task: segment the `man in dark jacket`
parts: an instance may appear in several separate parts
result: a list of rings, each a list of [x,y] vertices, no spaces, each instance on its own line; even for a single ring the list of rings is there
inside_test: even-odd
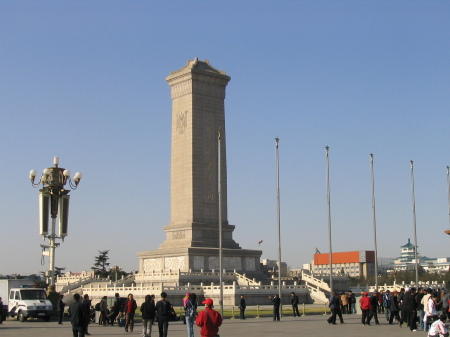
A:
[[[407,288],[404,294],[403,299],[403,308],[407,322],[407,327],[408,325],[411,331],[415,331],[417,330],[416,321],[416,309],[415,292],[415,288]]]
[[[239,308],[240,310],[240,319],[245,319],[246,302],[245,301],[244,295],[241,295],[240,298]]]
[[[70,304],[69,308],[69,312],[71,320],[73,335],[73,337],[83,337],[85,336],[84,331],[84,326],[83,307],[81,302],[80,301],[80,296],[77,292],[73,297],[75,301],[74,303]]]
[[[111,315],[110,322],[111,326],[115,325],[114,324],[114,322],[118,315],[121,310],[121,304],[120,297],[119,293],[115,293],[115,300],[113,306],[113,314]]]
[[[167,337],[168,329],[169,316],[171,311],[171,306],[170,302],[166,300],[167,295],[164,291],[161,294],[161,298],[162,299],[157,302],[155,307],[156,311],[156,317],[158,321],[159,335],[159,337]]]
[[[273,321],[280,321],[280,310],[281,300],[278,295],[277,293],[273,298],[270,295],[269,298],[273,303]]]
[[[60,295],[60,299],[59,299],[58,303],[59,319],[58,324],[62,324],[63,319],[64,315],[64,313],[65,303],[63,301],[64,295]]]
[[[83,316],[84,332],[85,335],[90,335],[90,333],[88,331],[88,327],[90,322],[91,314],[91,301],[88,294],[85,294],[83,297],[84,299],[82,303]]]
[[[374,317],[375,323],[377,325],[379,325],[378,317],[377,317],[379,301],[379,293],[376,291],[375,291],[370,298],[370,309],[369,314],[367,320],[367,325],[370,325],[370,320],[371,322],[372,317]]]
[[[147,337],[151,336],[152,327],[155,317],[156,313],[155,308],[155,304],[152,295],[146,295],[145,298],[145,302],[143,302],[140,309],[141,311],[142,316],[143,332],[143,337]]]
[[[297,295],[293,292],[291,294],[291,304],[293,309],[293,313],[294,317],[300,317],[300,315],[298,309],[299,299]]]

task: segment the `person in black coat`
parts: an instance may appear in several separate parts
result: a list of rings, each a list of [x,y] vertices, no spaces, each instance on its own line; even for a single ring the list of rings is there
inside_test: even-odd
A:
[[[269,296],[269,298],[273,303],[273,321],[280,321],[280,310],[281,300],[278,295],[277,293],[274,297]]]
[[[378,297],[379,293],[376,291],[375,291],[370,298],[370,309],[369,314],[367,320],[367,324],[370,325],[370,322],[372,318],[373,317],[375,321],[375,324],[378,325],[380,324],[377,316],[379,303]]]
[[[158,321],[159,337],[167,337],[168,330],[168,326],[169,318],[171,310],[171,306],[170,302],[166,300],[167,294],[168,293],[162,292],[161,295],[161,300],[158,301],[155,306],[156,312],[156,317]]]
[[[84,299],[82,303],[83,316],[84,332],[85,335],[90,335],[90,333],[88,331],[88,326],[91,320],[91,301],[89,298],[88,294],[85,294],[83,297]]]
[[[146,295],[145,298],[145,302],[142,303],[140,310],[141,310],[143,329],[143,337],[146,337],[151,336],[152,326],[155,318],[156,312],[155,306],[154,297],[153,295]]]
[[[245,319],[246,302],[245,301],[244,295],[241,295],[240,298],[239,308],[240,310],[240,319]]]
[[[293,313],[294,317],[300,317],[299,310],[298,311],[299,298],[293,291],[291,294],[291,304],[293,309]]]
[[[63,301],[64,295],[60,295],[60,300],[59,298],[58,303],[59,319],[58,324],[62,324],[63,318],[64,317],[64,313],[65,303]]]
[[[69,312],[71,320],[73,335],[73,337],[83,337],[85,336],[84,331],[84,325],[83,306],[81,302],[80,301],[80,296],[77,292],[73,297],[75,301],[74,303],[70,304],[69,308]]]
[[[416,307],[417,307],[415,299],[415,288],[408,289],[406,290],[403,299],[403,310],[404,310],[407,323],[407,327],[408,325],[411,331],[412,331],[417,329],[416,322]]]
[[[113,312],[111,316],[110,321],[111,326],[113,326],[115,320],[121,311],[121,304],[120,297],[119,293],[115,293],[115,299],[113,307]]]
[[[397,291],[394,291],[391,296],[390,299],[390,310],[391,312],[389,320],[389,324],[393,324],[393,322],[394,316],[399,323],[401,327],[402,324],[402,321],[399,315],[399,308],[398,299],[398,295]]]

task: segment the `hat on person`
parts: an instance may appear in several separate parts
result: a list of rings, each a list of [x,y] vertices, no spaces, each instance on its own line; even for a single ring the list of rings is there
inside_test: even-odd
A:
[[[204,304],[208,306],[212,306],[213,304],[213,300],[209,298],[206,298],[208,299],[204,299],[206,300],[201,303]]]

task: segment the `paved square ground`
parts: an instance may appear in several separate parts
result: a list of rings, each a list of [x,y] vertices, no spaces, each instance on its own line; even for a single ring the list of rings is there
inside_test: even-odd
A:
[[[332,336],[337,337],[351,337],[355,336],[368,337],[401,337],[415,335],[425,337],[426,333],[422,331],[412,332],[404,325],[400,329],[398,324],[388,325],[385,320],[380,319],[381,325],[364,326],[360,323],[361,315],[344,315],[344,324],[330,325],[325,321],[328,316],[318,315],[303,316],[299,318],[289,317],[283,317],[280,322],[273,322],[271,318],[249,318],[245,320],[233,319],[226,319],[220,329],[220,336],[225,337],[232,337],[239,336],[250,337],[273,336],[303,336],[326,337]],[[0,337],[40,336],[53,337],[72,336],[70,321],[66,321],[63,325],[59,325],[55,322],[47,322],[31,320],[23,323],[9,319],[0,326]],[[123,328],[107,326],[90,325],[89,330],[93,337],[100,336],[141,336],[142,324],[136,323],[133,333],[126,333]],[[168,337],[183,337],[187,336],[186,326],[179,322],[170,322]],[[158,337],[157,325],[153,325],[152,337]],[[199,337],[199,328],[195,326],[194,331],[196,337]]]

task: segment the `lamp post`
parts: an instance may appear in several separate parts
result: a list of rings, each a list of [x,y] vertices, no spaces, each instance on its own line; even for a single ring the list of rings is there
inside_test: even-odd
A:
[[[31,170],[29,176],[33,187],[39,187],[42,183],[42,189],[40,189],[39,200],[40,226],[40,235],[49,240],[49,247],[40,245],[44,248],[49,248],[50,281],[50,285],[54,285],[55,281],[55,249],[60,244],[55,242],[57,238],[64,240],[68,233],[68,227],[69,195],[70,190],[64,189],[67,182],[71,189],[76,189],[82,177],[81,173],[77,172],[72,179],[70,176],[70,171],[66,169],[58,167],[59,163],[59,157],[54,157],[54,166],[49,168],[44,169],[39,181],[35,184],[35,180],[37,173],[35,170]],[[59,236],[56,235],[56,218],[59,217]],[[49,234],[49,214],[52,219],[51,228]]]
[[[372,200],[373,222],[374,243],[375,251],[375,290],[378,291],[378,260],[377,241],[376,220],[375,200],[374,185],[374,174],[373,159],[373,155],[371,152],[370,156],[371,168],[371,174],[372,196]]]
[[[329,146],[325,146],[326,152],[326,184],[327,196],[328,218],[328,226],[329,248],[329,252],[330,274],[330,295],[334,294],[333,293],[333,268],[332,247],[332,243],[331,220],[331,205],[330,190],[329,167]]]
[[[417,243],[416,216],[415,198],[414,179],[414,171],[413,160],[410,160],[411,180],[412,205],[413,221],[414,238],[415,242],[415,248],[414,252],[415,256],[415,281],[416,287],[418,287],[419,277],[419,270],[418,251],[417,253],[418,247]]]
[[[280,305],[282,302],[281,281],[282,273],[281,246],[281,232],[280,209],[280,191],[279,168],[279,137],[275,138],[276,144],[276,186],[277,192],[276,190],[277,196],[277,218],[278,240],[278,294],[280,301]]]

